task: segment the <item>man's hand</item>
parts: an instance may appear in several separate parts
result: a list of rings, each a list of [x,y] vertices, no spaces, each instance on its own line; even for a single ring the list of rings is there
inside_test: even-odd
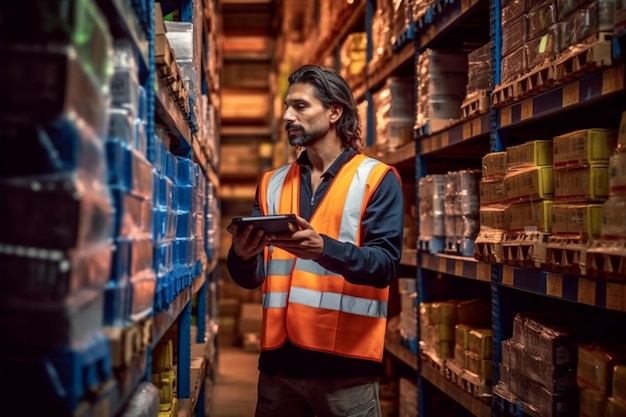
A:
[[[249,225],[239,231],[237,226],[230,224],[226,230],[233,236],[232,241],[234,253],[240,258],[244,260],[248,260],[254,257],[259,253],[263,251],[264,247],[268,244],[269,236],[264,234],[263,231],[259,231],[254,235],[250,235],[254,227],[253,225]]]
[[[324,243],[323,239],[304,218],[296,215],[296,221],[299,228],[300,229],[291,234],[270,235],[267,243],[282,249],[302,259],[317,259],[322,255],[324,247]]]

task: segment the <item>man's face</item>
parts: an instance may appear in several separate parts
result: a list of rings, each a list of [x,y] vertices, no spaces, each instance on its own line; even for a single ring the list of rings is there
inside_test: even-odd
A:
[[[311,84],[303,83],[294,83],[289,88],[285,101],[285,112],[283,118],[288,135],[290,145],[295,146],[310,146],[329,132],[330,126],[330,109],[325,109],[321,101],[315,97],[314,88]]]

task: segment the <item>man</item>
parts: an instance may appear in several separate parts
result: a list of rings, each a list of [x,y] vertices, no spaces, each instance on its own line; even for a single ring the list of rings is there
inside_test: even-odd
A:
[[[240,231],[232,226],[228,228],[234,239],[227,260],[228,269],[236,284],[249,289],[262,287],[263,317],[256,417],[330,417],[341,416],[368,417],[381,416],[378,392],[378,380],[383,353],[389,283],[396,277],[401,256],[403,223],[403,201],[400,177],[395,169],[361,154],[362,142],[356,103],[347,82],[333,70],[307,65],[290,74],[284,116],[290,144],[303,150],[297,161],[265,174],[258,188],[252,215],[295,214],[299,230],[290,234],[268,235],[260,231],[251,235],[252,226]]]

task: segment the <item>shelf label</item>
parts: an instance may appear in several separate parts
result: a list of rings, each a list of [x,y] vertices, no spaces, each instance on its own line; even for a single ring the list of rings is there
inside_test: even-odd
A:
[[[478,135],[482,133],[482,117],[478,117],[472,121],[472,133],[474,136]]]
[[[606,308],[608,309],[626,312],[626,285],[619,283],[606,282]]]
[[[477,272],[477,279],[481,281],[491,281],[491,265],[487,263],[481,262],[478,263]]]
[[[562,91],[562,107],[564,107],[576,104],[579,102],[579,82],[577,81],[564,87]]]
[[[472,137],[472,128],[471,123],[467,122],[463,124],[463,141]]]
[[[447,131],[441,133],[441,148],[449,146],[449,132]]]
[[[515,271],[513,267],[505,265],[503,267],[502,284],[510,286],[514,286],[514,277]]]
[[[622,90],[624,87],[624,65],[619,66],[610,68],[604,71],[602,75],[602,93],[603,95]]]
[[[512,110],[511,106],[507,106],[509,107],[505,107],[500,110],[500,126],[504,126],[508,125],[512,123]]]
[[[530,118],[533,116],[533,99],[532,98],[526,100],[521,103],[521,110],[520,119],[523,120]]]
[[[439,263],[438,270],[439,272],[446,273],[446,261],[448,261],[444,258],[439,257]]]
[[[464,269],[464,262],[459,260],[457,260],[455,261],[455,265],[454,272],[455,276],[461,277],[465,275],[463,275]]]
[[[591,305],[595,305],[596,299],[596,283],[595,281],[583,278],[579,278],[578,283],[578,295],[577,299],[579,303]]]
[[[563,278],[561,275],[551,274],[547,274],[546,279],[546,295],[561,298],[563,297]]]

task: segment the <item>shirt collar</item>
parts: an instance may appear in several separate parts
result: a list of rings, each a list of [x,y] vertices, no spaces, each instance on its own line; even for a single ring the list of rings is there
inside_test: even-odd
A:
[[[356,155],[356,151],[352,148],[348,148],[341,153],[331,165],[323,174],[323,176],[328,176],[332,177],[336,176],[342,166],[349,160]],[[311,164],[305,149],[298,158],[296,162],[302,166],[307,166],[310,170]]]

